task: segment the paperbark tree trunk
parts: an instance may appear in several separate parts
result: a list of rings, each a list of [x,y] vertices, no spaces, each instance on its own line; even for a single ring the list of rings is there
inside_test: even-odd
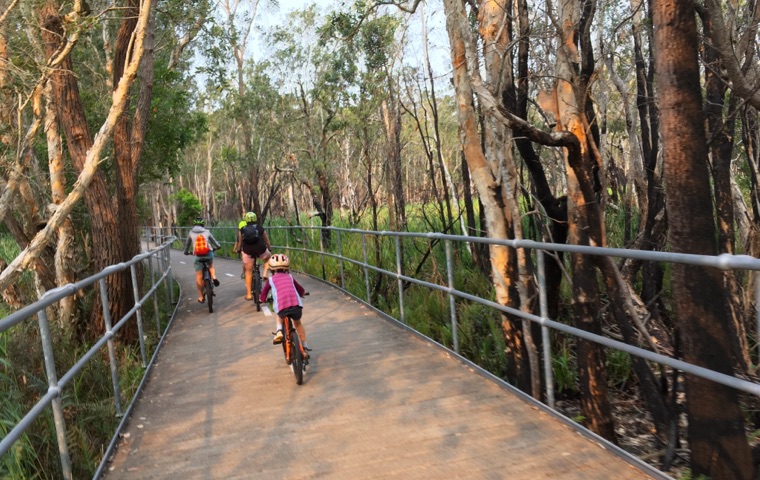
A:
[[[61,137],[50,85],[46,88],[45,129],[47,143],[51,193],[52,204],[57,208],[66,199],[66,185]],[[73,267],[77,264],[73,247],[74,232],[71,220],[68,216],[57,230],[57,241],[54,258],[56,282],[59,286],[75,282],[76,278]],[[75,297],[67,296],[60,301],[60,308],[58,312],[59,323],[66,325],[72,319],[75,307]]]
[[[82,173],[88,151],[93,145],[80,95],[71,57],[67,56],[61,63],[59,69],[51,76],[52,93],[57,109],[57,115],[61,123],[67,142],[68,150],[77,171]],[[90,185],[85,194],[85,202],[89,216],[93,241],[92,248],[92,266],[94,271],[100,271],[109,265],[123,261],[119,231],[113,205],[105,178],[100,171],[95,171]],[[40,21],[44,28],[42,33],[47,58],[52,58],[65,38],[65,34],[57,7],[49,3],[40,11]],[[102,308],[99,295],[93,307],[91,321],[80,326],[89,331],[96,336],[104,331]],[[120,296],[125,294],[123,287],[117,276],[108,276],[107,281],[109,299],[118,303]]]

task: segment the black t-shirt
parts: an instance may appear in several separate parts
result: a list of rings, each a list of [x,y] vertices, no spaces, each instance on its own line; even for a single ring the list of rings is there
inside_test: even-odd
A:
[[[257,242],[253,244],[246,244],[245,242],[241,242],[241,248],[243,252],[251,256],[255,257],[259,256],[265,252],[267,247],[263,237],[264,232],[264,228],[260,225],[254,223],[259,233]],[[241,237],[242,235],[242,227],[241,229]]]

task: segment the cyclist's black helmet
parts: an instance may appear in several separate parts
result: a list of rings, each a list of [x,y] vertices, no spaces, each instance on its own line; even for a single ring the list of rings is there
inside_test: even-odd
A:
[[[199,226],[205,226],[205,220],[201,217],[196,217],[193,222],[194,225]]]

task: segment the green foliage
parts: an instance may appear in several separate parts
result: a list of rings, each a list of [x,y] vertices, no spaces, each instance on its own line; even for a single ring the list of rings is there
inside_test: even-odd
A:
[[[577,369],[575,353],[570,347],[569,342],[564,339],[559,342],[559,347],[554,354],[552,361],[552,369],[555,382],[556,392],[561,393],[573,394],[578,391],[577,382]]]
[[[178,154],[198,139],[208,128],[208,120],[205,114],[193,108],[192,90],[191,83],[184,79],[175,71],[167,69],[165,64],[157,64],[156,68],[151,109],[146,136],[140,172],[143,181],[159,180],[177,175],[180,169],[181,158]]]
[[[633,378],[632,363],[631,357],[628,353],[612,349],[606,350],[606,369],[608,376],[608,383],[615,388],[622,388]]]
[[[192,225],[194,218],[202,214],[203,210],[200,200],[187,189],[182,188],[173,196],[172,200],[176,200],[178,202],[177,221],[180,226]]]
[[[22,299],[27,298],[36,298],[37,294],[34,285],[34,276],[32,272],[24,271],[15,283],[15,287],[20,294]],[[18,245],[10,234],[0,234],[0,258],[9,263],[20,253],[20,249]],[[4,318],[8,314],[12,311],[4,302],[0,301],[0,318]]]

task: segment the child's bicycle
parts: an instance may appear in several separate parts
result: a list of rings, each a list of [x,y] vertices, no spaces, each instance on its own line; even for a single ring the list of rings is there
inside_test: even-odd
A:
[[[283,319],[283,338],[282,345],[286,364],[289,365],[294,374],[297,384],[300,385],[303,383],[303,376],[306,370],[306,366],[308,365],[309,355],[306,350],[301,341],[297,331],[294,326],[293,320],[288,316]],[[307,291],[303,296],[310,295]],[[270,296],[269,301],[272,301]]]

